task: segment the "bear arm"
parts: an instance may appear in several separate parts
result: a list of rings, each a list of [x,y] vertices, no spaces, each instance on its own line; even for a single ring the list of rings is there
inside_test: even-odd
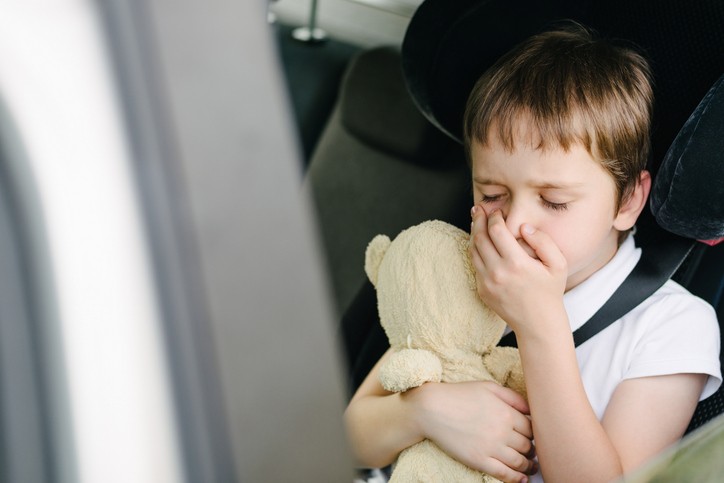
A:
[[[440,359],[430,351],[419,349],[402,349],[392,354],[389,358],[380,368],[379,379],[384,389],[393,392],[402,392],[421,385],[427,382],[440,382],[442,375],[442,365]]]
[[[494,347],[490,352],[483,356],[483,363],[493,376],[500,384],[513,390],[526,397],[526,391],[521,359],[518,350],[512,347]]]

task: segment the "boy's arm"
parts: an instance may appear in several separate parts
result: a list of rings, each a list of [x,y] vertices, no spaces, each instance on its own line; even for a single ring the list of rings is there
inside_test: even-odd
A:
[[[357,390],[346,409],[344,417],[348,436],[353,450],[361,465],[369,467],[385,467],[395,460],[400,451],[424,439],[421,429],[414,419],[410,402],[412,398],[386,391],[378,381],[380,367],[391,354],[389,349],[376,364]],[[409,390],[407,396],[414,394]]]
[[[703,374],[675,374],[663,376],[645,377],[626,380],[619,384],[614,393],[603,417],[602,424],[617,450],[625,473],[630,471],[678,440],[682,437],[696,408],[699,397],[706,383],[708,375]]]
[[[574,350],[573,342],[569,329],[568,333],[552,334],[546,338],[517,337],[526,378],[526,382],[541,470],[545,478],[555,482],[566,481],[610,481],[622,475],[623,468],[619,454],[591,407],[582,383]]]
[[[527,416],[528,407],[521,396],[492,382],[476,382],[449,384],[429,383],[401,394],[385,392],[377,380],[378,371],[389,352],[374,367],[350,402],[345,414],[345,421],[352,448],[361,464],[371,467],[383,467],[393,462],[402,450],[426,438],[431,439],[447,453],[467,465],[505,481],[523,481],[526,473],[534,471],[531,424]]]
[[[609,481],[633,469],[680,438],[684,433],[706,381],[706,374],[681,374],[625,380],[618,386],[607,408],[603,421],[599,423],[589,403],[582,385],[572,344],[563,350],[551,337],[551,342],[530,340],[521,341],[528,388],[534,428],[542,472],[546,478],[555,481]]]
[[[562,299],[566,262],[551,240],[544,233],[534,231],[524,235],[525,240],[536,252],[540,260],[534,260],[521,250],[512,234],[508,231],[499,213],[486,217],[481,209],[474,213],[472,256],[477,272],[486,275],[477,281],[481,295],[515,329],[524,370],[539,459],[544,477],[556,481],[610,481],[679,437],[685,428],[702,387],[700,378],[690,375],[669,376],[626,381],[620,385],[602,423],[598,421],[585,392],[578,367],[573,340]],[[661,416],[666,412],[661,405],[675,394],[675,415]],[[651,409],[651,397],[658,400],[652,418],[634,420]],[[632,449],[640,441],[642,448]],[[522,301],[519,293],[527,294]]]

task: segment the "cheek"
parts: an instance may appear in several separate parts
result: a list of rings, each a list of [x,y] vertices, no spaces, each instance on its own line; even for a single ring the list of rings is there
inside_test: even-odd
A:
[[[593,219],[595,213],[578,220],[571,220],[558,228],[554,235],[551,235],[567,261],[570,274],[576,272],[591,262],[591,258],[597,254],[601,245],[611,230],[610,220],[604,219]]]
[[[563,223],[557,224],[553,223],[548,226],[541,227],[540,229],[548,234],[552,238],[554,242],[561,251],[569,264],[571,261],[569,257],[574,254],[578,241],[576,240],[577,236],[570,228],[570,225]]]
[[[576,267],[584,255],[586,247],[590,245],[591,241],[597,235],[588,229],[582,229],[579,227],[591,227],[585,220],[580,220],[563,216],[549,221],[539,228],[550,236],[564,256],[570,268]]]

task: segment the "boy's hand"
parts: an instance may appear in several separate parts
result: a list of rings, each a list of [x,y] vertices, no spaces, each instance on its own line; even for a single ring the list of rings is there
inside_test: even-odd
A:
[[[505,224],[502,213],[498,210],[487,216],[483,208],[477,204],[472,211],[471,241],[470,250],[473,264],[475,268],[478,293],[484,301],[504,319],[519,336],[526,331],[547,330],[536,323],[542,314],[549,315],[561,313],[563,309],[562,300],[567,277],[567,262],[553,240],[546,234],[525,223],[521,228],[521,243]],[[554,321],[561,318],[553,316]]]
[[[464,382],[460,383],[429,383],[404,393],[403,397],[416,399],[417,419],[423,425],[425,436],[454,458],[470,467],[507,482],[525,481],[527,475],[535,473],[538,468],[534,461],[535,451],[532,442],[533,435],[528,406],[522,396],[493,382]]]

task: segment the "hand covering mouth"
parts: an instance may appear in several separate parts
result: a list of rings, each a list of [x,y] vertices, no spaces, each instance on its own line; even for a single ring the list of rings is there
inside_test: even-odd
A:
[[[520,238],[516,240],[518,241],[518,243],[530,257],[536,260],[540,260],[536,253],[533,249],[526,241],[521,238]]]

